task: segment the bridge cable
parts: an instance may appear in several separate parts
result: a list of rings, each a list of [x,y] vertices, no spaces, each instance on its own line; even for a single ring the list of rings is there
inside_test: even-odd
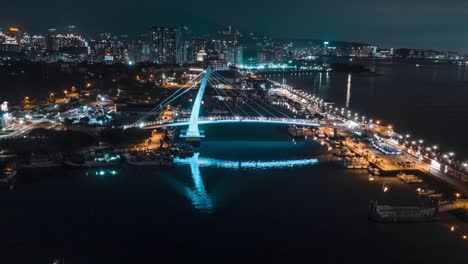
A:
[[[225,90],[220,88],[218,89],[214,87],[213,88],[217,93],[218,91],[218,90],[222,93],[227,97],[233,97],[229,95],[224,91]],[[241,105],[239,108],[239,110],[243,112],[246,117],[250,116],[250,114],[245,111],[242,107]],[[247,104],[248,108],[249,107],[255,112],[259,115],[263,117],[264,117],[264,116],[251,106]],[[235,115],[237,114],[233,113],[234,116],[237,116]],[[218,82],[218,84],[222,84],[220,83]],[[214,79],[213,81],[215,81]]]
[[[224,104],[225,104],[227,108],[231,113],[234,117],[235,116],[234,112],[232,110],[224,99],[223,97],[223,100],[222,100]],[[215,91],[217,95],[221,98],[222,97],[218,91],[216,91],[218,90],[213,87],[215,87],[210,79],[208,81]]]
[[[247,106],[260,116],[263,117],[265,116],[263,115],[250,105],[248,104],[243,103]],[[250,116],[250,114],[248,114],[243,108],[242,110],[242,106],[241,105],[239,109],[247,116]],[[224,89],[218,89],[222,92],[227,96],[229,96]],[[219,80],[215,79],[215,81],[216,81],[220,84],[222,84]],[[239,97],[237,96],[235,96],[233,92],[231,92],[235,97]],[[215,87],[214,89],[216,89]],[[246,101],[245,99],[244,101]]]
[[[233,86],[239,88],[237,89],[240,93],[242,92],[238,90],[242,90],[242,88],[241,88],[236,84],[227,80],[222,76],[220,74],[215,72],[214,74],[216,74],[218,78],[222,80],[225,83]],[[268,104],[263,103],[265,105],[271,109],[288,118],[292,118],[291,117],[284,113],[280,111],[274,107]]]
[[[164,105],[160,104],[152,109],[152,110],[148,112],[142,117],[133,123],[134,125],[138,123],[149,116],[150,115],[154,113],[156,113],[161,110],[168,105],[186,93],[192,89],[202,81],[200,79],[198,82],[194,83],[191,87],[186,89],[181,93],[175,97],[169,100],[164,100]]]
[[[202,75],[203,72],[202,72],[196,76],[183,86],[160,103],[159,105],[163,105],[164,104],[178,93],[189,87],[190,87],[189,89],[193,88],[189,86],[192,83],[198,78]]]
[[[238,88],[239,89],[231,89],[236,92],[248,100],[252,102],[257,105],[265,111],[270,114],[274,117],[277,118],[277,116],[268,110],[263,106],[259,103],[252,99],[247,95],[239,90],[240,87],[236,85],[225,80],[224,79],[222,76],[217,77],[219,78],[223,78],[221,80],[226,83]],[[279,110],[273,109],[276,111],[288,118],[290,117],[286,115],[285,114],[278,111]]]
[[[259,105],[258,104],[258,103],[254,101],[244,94],[241,93],[240,96],[241,94],[240,98],[242,99],[244,105],[245,105],[255,112],[257,114],[262,117],[266,117],[263,114],[256,109],[250,104],[247,102],[251,101],[255,104]],[[227,91],[231,93],[233,97],[239,97],[239,95],[236,95],[233,91],[236,89],[228,89]],[[247,116],[251,116],[251,114],[248,114],[244,109],[243,111],[242,106],[240,106],[241,111],[245,113]],[[270,113],[272,116],[276,117],[274,114]],[[269,111],[265,109],[266,112],[270,112]],[[221,89],[219,90],[224,91],[224,89]],[[260,106],[259,104],[260,108],[262,108],[261,104]],[[236,92],[238,92],[237,90]]]
[[[275,118],[277,118],[277,116],[271,112],[254,100],[252,99],[248,96],[241,92],[237,89],[231,89],[236,92],[240,95],[258,106],[271,115]],[[218,77],[217,77],[218,79],[220,78]],[[216,76],[215,77],[216,79]]]
[[[264,104],[268,107],[274,111],[279,113],[281,115],[287,118],[292,118],[283,112],[281,111],[280,111],[274,107],[268,104]],[[225,83],[229,84],[238,88],[237,90],[240,90],[240,88],[239,86],[233,83],[226,80],[225,79],[224,77],[217,73],[214,73],[219,77],[217,78],[221,78]],[[264,107],[261,108],[265,109],[267,111]],[[240,93],[242,92],[238,91],[236,92],[240,92]],[[276,117],[276,116],[272,114],[272,115]],[[271,112],[270,113],[271,115]]]

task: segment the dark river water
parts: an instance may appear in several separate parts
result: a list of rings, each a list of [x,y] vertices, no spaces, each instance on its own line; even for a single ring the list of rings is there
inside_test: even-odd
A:
[[[0,263],[53,263],[54,259],[70,263],[468,263],[468,242],[461,237],[468,232],[468,225],[449,215],[444,215],[438,223],[378,224],[367,221],[368,200],[379,200],[380,204],[417,205],[421,202],[415,193],[416,186],[406,185],[395,179],[378,179],[371,183],[365,171],[345,170],[327,162],[326,150],[317,143],[309,141],[294,142],[287,136],[287,127],[264,125],[232,125],[214,126],[204,126],[207,135],[194,158],[177,160],[172,168],[122,166],[101,171],[96,169],[84,170],[35,170],[21,173],[18,188],[12,192],[1,191],[0,227]],[[372,67],[383,76],[374,77],[352,74],[349,101],[349,107],[369,116],[389,122],[399,130],[405,131],[462,153],[468,144],[468,139],[463,137],[468,116],[466,69],[452,65],[424,64],[417,68],[413,63],[388,64],[380,63]],[[327,75],[275,76],[279,80],[285,78],[287,82],[335,101],[341,105],[346,105],[348,74],[331,73]],[[390,188],[388,192],[383,192],[383,184]],[[452,225],[456,227],[456,232],[449,232]]]
[[[323,159],[326,149],[314,142],[293,142],[288,138],[286,128],[266,125],[223,126],[205,126],[207,137],[202,143],[199,154],[190,159],[177,160],[172,168],[122,166],[106,170],[102,176],[97,169],[68,171],[60,169],[24,172],[17,189],[11,192],[0,192],[2,204],[0,223],[3,228],[0,243],[2,263],[51,263],[55,258],[71,263],[345,263],[440,263],[448,260],[452,263],[468,263],[467,242],[461,239],[462,232],[467,231],[467,225],[449,215],[434,223],[402,224],[376,224],[367,220],[367,211],[369,199],[378,199],[381,203],[407,205],[416,205],[420,202],[415,194],[415,186],[405,185],[394,179],[380,179],[370,183],[366,172],[340,169]],[[391,191],[384,193],[381,186],[385,183]],[[457,226],[457,232],[449,232],[451,224]]]

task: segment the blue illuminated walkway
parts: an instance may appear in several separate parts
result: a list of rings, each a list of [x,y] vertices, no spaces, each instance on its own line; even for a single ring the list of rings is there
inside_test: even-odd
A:
[[[199,125],[208,124],[214,124],[237,123],[277,124],[284,125],[292,125],[310,127],[328,126],[331,127],[344,127],[347,125],[340,123],[336,123],[330,124],[326,122],[317,122],[313,120],[307,119],[276,118],[262,117],[244,117],[216,116],[211,117],[200,117],[198,123]],[[175,119],[171,121],[161,120],[154,121],[142,122],[136,125],[132,125],[124,126],[124,128],[137,127],[147,129],[151,129],[163,127],[178,126],[187,126],[191,123],[189,118],[182,118],[180,119]]]

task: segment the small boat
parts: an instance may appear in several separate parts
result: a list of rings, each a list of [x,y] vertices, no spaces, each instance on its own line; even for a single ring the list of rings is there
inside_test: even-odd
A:
[[[117,153],[110,149],[100,149],[96,150],[84,151],[76,153],[69,158],[64,161],[64,165],[70,168],[87,168],[98,167],[111,166],[120,164],[123,160],[121,156]]]
[[[416,191],[418,195],[430,195],[435,193],[435,190],[430,189],[426,189],[418,188]]]
[[[375,175],[380,175],[381,173],[381,171],[377,168],[371,167],[373,166],[368,166],[368,172],[369,170],[370,174]]]
[[[163,155],[162,156],[160,152],[154,151],[156,152],[137,153],[133,156],[131,155],[127,158],[127,162],[132,165],[139,166],[172,166],[173,159],[171,156]]]
[[[413,175],[408,175],[404,173],[400,172],[402,173],[397,174],[397,176],[396,177],[402,181],[407,184],[414,184],[421,183],[424,181],[419,178]]]

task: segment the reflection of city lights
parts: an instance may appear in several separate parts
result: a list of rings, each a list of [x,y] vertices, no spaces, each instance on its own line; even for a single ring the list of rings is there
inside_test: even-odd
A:
[[[282,168],[311,165],[318,163],[316,159],[293,160],[275,161],[232,161],[209,158],[200,158],[198,153],[194,153],[194,156],[190,158],[174,158],[174,164],[185,165],[189,165],[191,169],[192,177],[194,184],[194,188],[185,187],[181,189],[192,202],[195,208],[208,212],[212,211],[214,207],[213,203],[207,192],[206,192],[200,170],[201,167],[209,167],[235,169],[253,169],[251,168],[259,169]]]
[[[318,159],[291,160],[275,161],[233,161],[221,160],[210,158],[198,158],[197,162],[200,167],[215,167],[220,168],[241,169],[245,169],[258,168],[262,169],[273,168],[278,168],[295,167],[300,166],[313,165],[318,163]],[[174,161],[175,164],[188,164],[191,159],[185,159],[175,158]]]

